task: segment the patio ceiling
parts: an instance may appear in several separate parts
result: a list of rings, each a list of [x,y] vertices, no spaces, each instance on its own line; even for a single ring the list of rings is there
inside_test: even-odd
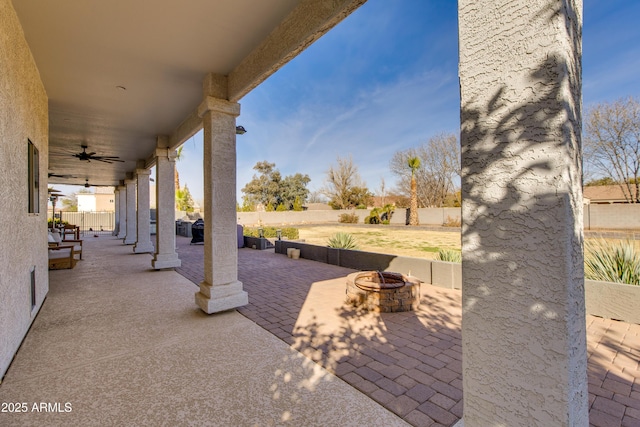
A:
[[[117,185],[144,162],[149,167],[158,135],[169,135],[171,147],[176,147],[202,126],[195,113],[203,98],[203,79],[210,73],[228,77],[228,99],[236,101],[367,0],[190,0],[178,2],[171,0],[116,0],[102,1],[68,0],[57,2],[46,0],[14,1],[13,6],[17,12],[49,98],[49,173],[68,177],[50,176],[49,183],[70,184]],[[96,161],[86,162],[71,155],[82,152],[82,145],[98,156],[117,156],[124,161],[110,164]]]

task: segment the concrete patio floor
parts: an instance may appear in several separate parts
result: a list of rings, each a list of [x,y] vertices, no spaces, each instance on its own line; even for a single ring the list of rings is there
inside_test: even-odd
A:
[[[451,426],[462,416],[462,361],[460,334],[461,314],[461,292],[423,285],[420,309],[416,312],[375,314],[359,313],[343,304],[345,296],[345,276],[353,270],[302,259],[293,260],[269,250],[240,249],[239,254],[239,277],[249,294],[249,304],[238,311],[371,398],[415,426]],[[587,316],[588,364],[590,424],[599,427],[640,426],[640,325]],[[190,239],[178,237],[178,251],[184,265],[178,271],[197,284],[203,279],[203,246],[189,244]]]
[[[0,426],[165,426],[187,425],[210,426],[348,426],[373,425],[402,426],[405,422],[247,318],[234,311],[209,316],[200,311],[194,303],[195,286],[175,271],[150,271],[150,255],[134,255],[131,247],[112,237],[85,238],[83,259],[74,269],[50,271],[50,293],[0,386],[0,402],[26,404],[24,413],[0,412]]]

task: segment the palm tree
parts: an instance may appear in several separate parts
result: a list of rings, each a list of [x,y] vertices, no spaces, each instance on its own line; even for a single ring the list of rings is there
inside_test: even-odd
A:
[[[409,225],[414,226],[419,225],[418,212],[417,184],[415,175],[416,171],[420,168],[420,160],[418,156],[414,157],[409,157],[407,161],[407,165],[411,170],[411,195],[409,217]]]

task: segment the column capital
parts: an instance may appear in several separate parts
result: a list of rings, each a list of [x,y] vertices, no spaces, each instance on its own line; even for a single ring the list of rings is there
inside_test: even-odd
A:
[[[135,174],[135,175],[140,176],[145,175],[149,175],[151,174],[151,170],[147,169],[136,169]]]
[[[175,161],[176,154],[175,150],[170,149],[166,148],[157,148],[155,151],[155,157],[158,158],[166,158],[170,161]]]
[[[211,96],[206,96],[203,101],[198,108],[198,115],[202,118],[209,111],[214,111],[219,112],[230,115],[236,117],[240,115],[240,104],[235,102],[228,101],[223,99],[215,98]]]
[[[134,179],[127,179],[124,181],[127,186],[130,185],[134,185],[138,182]]]

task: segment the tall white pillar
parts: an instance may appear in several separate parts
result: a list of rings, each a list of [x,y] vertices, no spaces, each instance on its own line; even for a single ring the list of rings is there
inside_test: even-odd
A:
[[[119,206],[120,200],[119,201],[120,194],[118,188],[117,187],[114,191],[114,209],[115,213],[114,218],[114,228],[112,231],[112,235],[117,237],[119,232],[120,218]]]
[[[181,263],[176,252],[175,229],[175,151],[167,148],[158,148],[156,151],[156,207],[157,211],[156,224],[156,242],[154,258],[152,262],[153,268],[158,269],[180,267]]]
[[[150,239],[150,205],[149,182],[151,171],[147,169],[136,169],[137,187],[137,235],[135,245],[133,249],[134,253],[153,253],[154,249]]]
[[[118,187],[119,193],[119,202],[118,206],[119,214],[119,227],[117,237],[120,239],[124,239],[126,235],[127,221],[127,215],[126,208],[127,204],[126,199],[127,192],[126,187],[127,186],[123,185]]]
[[[129,245],[136,243],[136,230],[137,226],[136,215],[136,179],[130,179],[125,180],[126,190],[126,215],[127,219],[126,226],[126,234],[124,240],[124,244]]]
[[[203,118],[204,136],[204,271],[205,279],[200,285],[200,290],[195,296],[196,304],[205,312],[209,314],[235,308],[248,304],[248,295],[243,289],[242,283],[238,281],[237,266],[237,230],[236,207],[236,130],[235,118],[240,112],[240,105],[230,101],[208,97],[201,108],[201,114]]]
[[[461,97],[463,295],[462,341],[463,346],[464,427],[497,425],[514,426],[589,426],[586,364],[586,337],[582,242],[581,141],[581,40],[582,0],[459,0],[459,69]]]

